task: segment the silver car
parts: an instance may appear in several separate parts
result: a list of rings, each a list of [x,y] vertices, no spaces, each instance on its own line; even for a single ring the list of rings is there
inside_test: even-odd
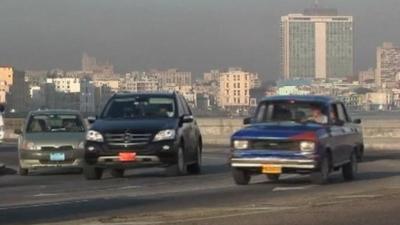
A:
[[[57,168],[61,167],[76,168],[80,168],[83,159],[85,134],[87,128],[84,120],[78,111],[66,110],[47,110],[43,111],[36,111],[29,113],[22,130],[16,130],[16,133],[19,134],[18,144],[19,166],[19,174],[23,176],[28,175],[31,170],[41,168]]]

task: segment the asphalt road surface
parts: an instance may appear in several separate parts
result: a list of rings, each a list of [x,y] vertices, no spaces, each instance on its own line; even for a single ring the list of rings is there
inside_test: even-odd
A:
[[[128,224],[142,225],[155,224],[214,224],[218,225],[255,224],[288,224],[311,225],[349,224],[378,225],[383,224],[396,225],[400,223],[400,151],[367,151],[364,162],[359,165],[358,179],[352,182],[344,182],[340,173],[332,174],[331,184],[321,186],[311,184],[307,176],[287,175],[278,183],[268,182],[264,176],[255,176],[249,186],[237,186],[233,183],[227,163],[227,150],[222,148],[206,148],[203,157],[204,166],[202,175],[177,177],[165,177],[162,169],[131,170],[125,178],[112,178],[107,172],[104,179],[97,181],[86,181],[78,171],[52,170],[40,170],[25,178],[16,174],[17,162],[16,146],[12,144],[3,144],[0,148],[0,163],[6,164],[6,169],[0,169],[0,224],[111,224],[115,225]]]

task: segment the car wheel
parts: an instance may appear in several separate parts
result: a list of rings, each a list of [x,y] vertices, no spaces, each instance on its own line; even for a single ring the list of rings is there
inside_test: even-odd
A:
[[[234,180],[237,185],[248,185],[251,179],[251,176],[248,171],[241,169],[236,168],[232,168],[232,175]]]
[[[27,169],[19,167],[19,168],[18,172],[20,176],[25,176],[29,175],[29,169]]]
[[[271,181],[275,182],[279,181],[280,175],[281,174],[266,174],[267,179]]]
[[[86,166],[88,167],[84,167],[83,171],[84,175],[87,180],[97,180],[101,179],[101,178],[103,174],[103,170],[102,168],[98,168],[90,166]]]
[[[363,157],[364,153],[363,147],[361,145],[358,149],[357,147],[357,153],[356,157],[357,155],[357,160],[358,162],[362,162]]]
[[[186,165],[184,157],[183,147],[182,146],[178,148],[176,163],[176,164],[169,166],[166,168],[166,172],[167,176],[178,176],[186,174],[187,170],[186,169]]]
[[[351,155],[350,160],[350,162],[343,166],[342,169],[343,178],[347,181],[353,180],[354,179],[358,169],[357,160],[356,152],[355,154],[354,151]]]
[[[123,169],[112,169],[111,172],[111,176],[116,178],[120,178],[124,176],[124,174],[125,170]]]
[[[187,167],[187,169],[188,173],[193,174],[200,174],[201,172],[202,159],[202,155],[200,146],[197,146],[196,152],[196,156],[195,163],[192,164]]]
[[[328,183],[329,179],[330,168],[329,157],[324,157],[321,162],[321,163],[319,171],[311,173],[311,179],[312,183],[319,184],[324,184]]]

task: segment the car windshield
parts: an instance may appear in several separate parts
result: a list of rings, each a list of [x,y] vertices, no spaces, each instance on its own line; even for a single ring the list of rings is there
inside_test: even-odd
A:
[[[83,123],[81,119],[77,115],[57,114],[53,114],[49,115],[35,115],[30,118],[27,128],[27,133],[53,132],[84,132],[85,128]]]
[[[267,102],[261,103],[256,115],[256,122],[281,122],[285,121],[305,123],[308,122],[324,124],[328,123],[327,110],[322,103],[317,103],[312,102],[290,101],[281,101],[277,102],[276,101],[272,102]]]
[[[123,119],[142,118],[146,117],[157,118],[171,118],[175,116],[176,107],[173,98],[165,97],[134,97],[132,98],[117,98],[111,101],[107,106],[105,110],[102,115],[102,118],[107,119]]]

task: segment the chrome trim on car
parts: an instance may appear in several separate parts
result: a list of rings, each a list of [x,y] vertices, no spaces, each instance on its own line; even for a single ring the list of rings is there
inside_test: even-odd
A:
[[[316,163],[314,160],[308,159],[290,159],[268,158],[243,158],[237,159],[233,158],[232,160],[231,158],[231,166],[234,167],[261,167],[266,164],[271,165],[275,165],[280,166],[284,168],[292,168],[311,169],[316,168]]]
[[[136,156],[136,160],[132,162],[160,162],[160,161],[159,157],[155,156]],[[119,162],[119,156],[102,156],[98,158],[98,162]]]

